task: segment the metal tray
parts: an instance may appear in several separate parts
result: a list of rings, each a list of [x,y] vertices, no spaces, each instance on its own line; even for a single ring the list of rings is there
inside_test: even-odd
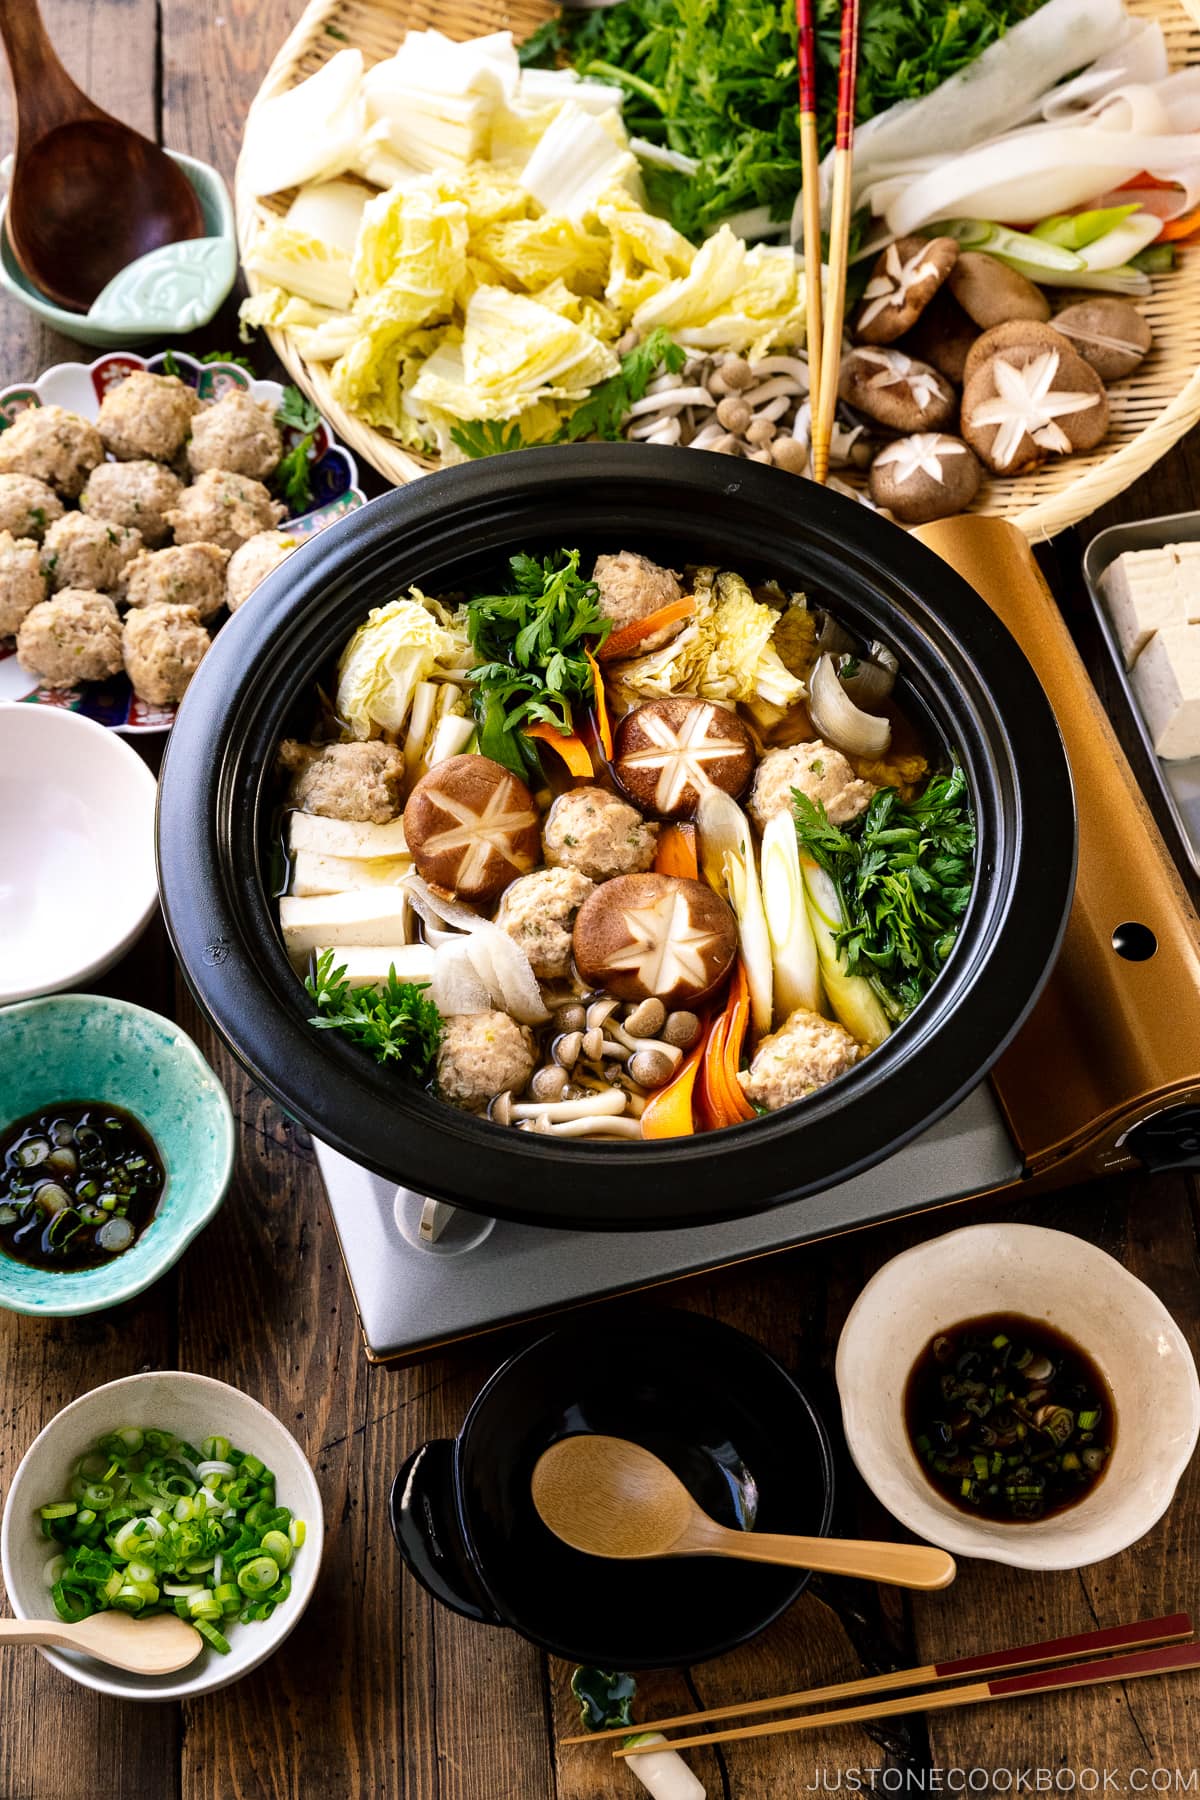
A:
[[[1083,561],[1084,577],[1102,635],[1167,806],[1194,870],[1200,875],[1200,758],[1172,761],[1159,758],[1124,665],[1124,659],[1100,591],[1100,580],[1108,566],[1126,551],[1157,549],[1174,542],[1200,541],[1200,510],[1110,527],[1098,533],[1087,548]]]

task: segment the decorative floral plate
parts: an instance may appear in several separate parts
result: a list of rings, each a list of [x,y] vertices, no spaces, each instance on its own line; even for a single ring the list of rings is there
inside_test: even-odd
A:
[[[278,408],[284,390],[279,382],[255,378],[238,364],[223,361],[201,362],[181,351],[160,353],[147,358],[125,351],[108,353],[91,364],[65,363],[48,368],[36,381],[0,388],[0,430],[27,408],[53,403],[93,421],[107,392],[133,371],[174,372],[205,400],[215,400],[237,387]],[[168,730],[176,709],[152,706],[137,698],[123,674],[106,681],[67,689],[44,689],[16,660],[14,638],[0,636],[0,701],[19,701],[77,711],[112,729],[130,734]],[[278,529],[306,539],[365,502],[355,461],[322,420],[309,452],[313,506],[303,514],[283,521]],[[303,434],[291,426],[283,429],[284,451],[292,449]]]

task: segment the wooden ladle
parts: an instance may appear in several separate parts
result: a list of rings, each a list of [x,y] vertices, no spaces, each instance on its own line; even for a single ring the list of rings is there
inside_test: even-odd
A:
[[[618,1559],[640,1559],[689,1555],[715,1555],[798,1567],[916,1589],[940,1589],[953,1582],[956,1563],[947,1552],[927,1545],[791,1536],[730,1529],[709,1518],[670,1469],[649,1450],[623,1439],[598,1434],[573,1436],[557,1442],[540,1457],[532,1476],[532,1499],[543,1522],[560,1539],[583,1553]]]
[[[79,1651],[123,1670],[153,1676],[173,1673],[189,1665],[199,1654],[205,1642],[195,1627],[171,1613],[140,1620],[120,1611],[104,1611],[71,1625],[58,1620],[0,1619],[0,1645],[7,1643],[46,1645]]]
[[[29,281],[57,305],[84,314],[110,280],[133,261],[167,244],[204,235],[204,221],[198,197],[180,168],[154,143],[97,107],[73,82],[55,55],[33,0],[0,0],[0,36],[7,51],[17,104],[17,140],[5,221],[13,254]]]

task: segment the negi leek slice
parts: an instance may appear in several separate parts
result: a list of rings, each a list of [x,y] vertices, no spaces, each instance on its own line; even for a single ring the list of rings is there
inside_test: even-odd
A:
[[[729,901],[738,923],[739,941],[749,989],[752,1024],[757,1035],[765,1034],[771,1030],[773,1006],[772,952],[751,830],[745,814],[731,797],[718,789],[710,789],[702,795],[696,818],[701,871],[711,887]]]
[[[795,825],[788,811],[781,811],[769,819],[762,836],[760,859],[762,895],[773,961],[775,1022],[781,1024],[798,1008],[821,1013],[824,1000],[817,946],[806,902]]]
[[[848,973],[837,938],[845,923],[841,900],[832,878],[807,856],[800,856],[807,905],[826,993],[837,1020],[867,1049],[878,1048],[890,1034],[891,1024],[875,990],[867,978]]]
[[[669,1747],[660,1752],[653,1752],[626,1759],[626,1765],[655,1800],[706,1800],[706,1789],[680,1755]],[[623,1740],[623,1747],[656,1743],[669,1744],[663,1733],[645,1732]]]

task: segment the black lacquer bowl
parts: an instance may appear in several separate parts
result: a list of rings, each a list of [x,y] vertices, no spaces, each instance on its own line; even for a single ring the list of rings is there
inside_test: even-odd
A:
[[[788,474],[715,455],[631,445],[587,445],[496,457],[429,476],[346,517],[273,573],[217,637],[183,704],[165,756],[159,800],[159,882],[170,935],[199,1001],[250,1073],[323,1140],[362,1164],[422,1193],[534,1224],[589,1228],[686,1226],[752,1212],[823,1189],[882,1159],[950,1109],[986,1072],[1032,1007],[1059,946],[1074,884],[1075,824],[1070,774],[1052,711],[1022,651],[981,598],[930,551],[869,510]],[[639,550],[676,566],[706,560],[805,589],[867,639],[881,638],[900,659],[899,701],[965,763],[979,826],[978,881],[952,957],[928,998],[888,1041],[845,1078],[795,1106],[731,1130],[661,1143],[562,1141],[499,1128],[450,1108],[332,1032],[313,1031],[310,1004],[282,949],[274,897],[279,799],[272,766],[280,737],[309,727],[314,684],[369,609],[416,585],[429,594],[498,579],[511,552],[562,547]]]
[[[675,1666],[724,1653],[762,1631],[807,1586],[808,1572],[719,1559],[687,1557],[630,1562],[592,1558],[563,1545],[538,1519],[529,1491],[533,1468],[543,1451],[559,1439],[586,1431],[626,1437],[650,1449],[670,1466],[705,1510],[724,1525],[807,1535],[827,1535],[833,1512],[833,1458],[824,1425],[803,1391],[757,1343],[704,1315],[678,1311],[609,1313],[553,1331],[504,1363],[477,1396],[456,1439],[427,1442],[404,1463],[390,1497],[392,1528],[410,1570],[438,1600],[471,1618],[510,1627],[542,1648],[568,1660],[613,1669]]]

